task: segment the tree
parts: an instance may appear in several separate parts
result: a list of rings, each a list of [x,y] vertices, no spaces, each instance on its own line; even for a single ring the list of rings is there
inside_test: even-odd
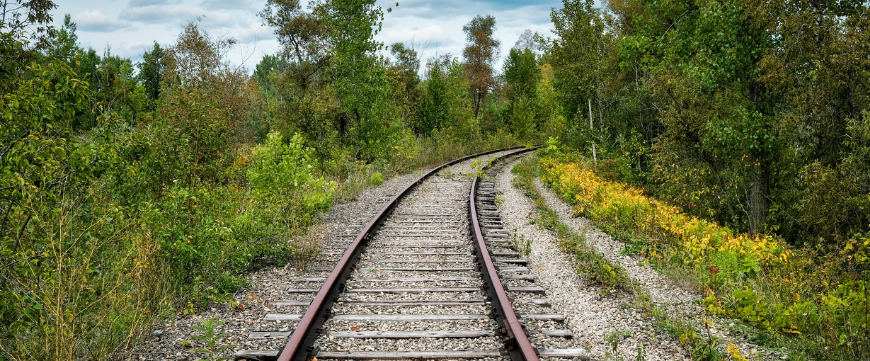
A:
[[[398,95],[398,97],[394,97],[394,102],[400,106],[402,117],[406,124],[412,125],[414,121],[410,118],[416,113],[417,106],[419,102],[420,94],[419,84],[420,80],[418,73],[420,66],[420,60],[417,53],[413,48],[409,48],[401,43],[395,43],[390,46],[390,50],[393,56],[396,60],[389,70],[391,71],[391,86]]]
[[[579,119],[585,119],[585,108],[589,99],[596,96],[601,77],[599,69],[603,52],[604,23],[599,11],[592,0],[563,0],[563,8],[558,10],[554,9],[551,14],[554,27],[553,31],[557,36],[552,45],[550,59],[554,72],[556,86],[559,91],[569,119],[574,119],[576,124]]]
[[[252,76],[263,89],[273,91],[275,86],[274,81],[275,74],[281,74],[287,71],[289,67],[287,59],[279,55],[273,55],[265,54],[260,63],[256,65],[255,69]]]
[[[146,51],[143,55],[143,61],[137,65],[139,69],[138,78],[144,86],[146,95],[153,101],[158,101],[160,94],[160,88],[163,81],[164,63],[164,51],[156,41],[151,51]]]
[[[496,59],[500,42],[492,36],[496,28],[495,18],[489,15],[485,16],[478,15],[462,28],[466,35],[466,46],[463,52],[465,73],[469,81],[473,115],[477,119],[482,102],[494,85],[493,65]]]
[[[48,48],[46,50],[46,55],[50,57],[56,58],[74,67],[74,57],[82,51],[78,43],[78,37],[76,33],[77,25],[71,21],[70,15],[66,13],[63,26],[50,37]]]
[[[422,83],[422,92],[418,114],[419,122],[413,126],[418,135],[429,136],[435,131],[456,125],[461,121],[465,121],[468,115],[466,106],[467,102],[468,88],[467,81],[462,74],[463,68],[449,53],[443,56],[430,59],[426,66],[426,78]]]
[[[49,25],[52,21],[52,17],[50,11],[58,7],[52,0],[0,0],[0,31],[18,36],[29,34],[34,43],[33,45],[37,50],[46,47],[53,28]]]
[[[304,11],[300,0],[268,0],[265,9],[258,14],[264,20],[264,24],[275,27],[275,33],[283,47],[284,56],[294,61],[294,66],[289,68],[289,74],[294,80],[295,85],[301,89],[301,94],[304,98],[310,82],[316,73],[327,66],[331,55],[329,51],[328,32],[325,16],[327,4],[319,2],[312,2],[311,11]]]
[[[535,36],[536,34],[529,29],[525,29],[515,44],[513,48],[522,51],[527,49],[533,53],[536,53],[539,49]]]
[[[385,69],[380,63],[376,53],[383,46],[373,38],[380,29],[384,13],[374,0],[335,0],[326,2],[324,16],[328,31],[327,39],[332,47],[332,56],[329,62],[329,72],[332,77],[332,85],[340,101],[340,113],[337,120],[339,133],[345,141],[356,148],[355,153],[358,158],[370,161],[380,158],[389,158],[388,147],[390,136],[383,133],[385,129],[382,119],[387,105],[387,87]]]
[[[164,53],[164,79],[172,85],[181,85],[198,87],[212,85],[219,75],[238,71],[238,69],[232,70],[226,58],[228,52],[236,43],[235,38],[214,37],[209,33],[200,29],[198,21],[192,21],[185,25],[176,44],[166,49]]]
[[[821,2],[802,0],[784,0],[771,3],[770,11],[777,21],[775,42],[760,63],[764,85],[782,95],[777,112],[780,151],[776,153],[778,167],[771,188],[772,203],[779,207],[770,215],[785,235],[797,242],[812,244],[842,242],[857,232],[865,232],[870,219],[866,210],[870,207],[869,166],[868,158],[870,119],[867,114],[870,107],[870,30],[870,3],[845,0]]]
[[[537,88],[541,76],[541,72],[537,65],[534,53],[527,48],[520,50],[512,48],[504,65],[504,76],[505,87],[504,91],[508,101],[507,117],[511,128],[520,139],[529,139],[536,134],[539,127],[537,113]]]
[[[0,94],[5,94],[15,89],[20,79],[18,75],[26,71],[25,67],[37,59],[38,55],[34,50],[45,48],[48,44],[53,29],[49,24],[53,21],[50,11],[57,7],[51,0],[32,0],[28,1],[16,0],[0,0]],[[28,35],[32,42],[27,40]]]
[[[396,66],[404,72],[409,74],[411,73],[415,74],[419,71],[420,63],[417,51],[412,48],[408,48],[402,43],[396,43],[390,45],[390,52],[396,59]]]
[[[648,15],[635,19],[636,35],[624,37],[619,48],[627,57],[641,54],[641,61],[650,71],[648,85],[660,114],[663,131],[655,143],[653,176],[662,184],[662,189],[680,204],[709,210],[721,220],[739,224],[753,233],[761,231],[766,222],[772,176],[778,146],[775,125],[775,111],[780,93],[765,85],[761,62],[764,56],[774,45],[768,30],[775,22],[761,4],[733,0],[686,3],[638,3]]]
[[[508,99],[513,99],[524,98],[531,99],[535,97],[536,88],[540,75],[540,69],[538,68],[534,53],[528,48],[521,50],[514,48],[510,50],[508,57],[505,61],[503,72],[504,72],[505,89]]]

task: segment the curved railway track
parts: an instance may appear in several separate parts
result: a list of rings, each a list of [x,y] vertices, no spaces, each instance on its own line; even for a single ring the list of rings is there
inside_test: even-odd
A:
[[[312,277],[296,280],[298,284],[321,283],[320,288],[287,289],[288,299],[275,303],[289,311],[305,309],[303,313],[284,312],[267,314],[264,321],[295,323],[294,332],[265,330],[248,334],[251,339],[288,340],[282,349],[242,350],[235,354],[237,359],[259,360],[362,359],[463,359],[522,360],[586,358],[586,353],[575,345],[563,324],[564,317],[552,311],[542,288],[536,286],[508,231],[501,227],[493,182],[468,175],[469,163],[487,156],[491,159],[485,167],[490,176],[496,173],[505,159],[528,151],[516,149],[483,153],[453,161],[426,173],[389,200],[352,241],[339,246],[347,249],[329,253],[341,257],[325,277]]]

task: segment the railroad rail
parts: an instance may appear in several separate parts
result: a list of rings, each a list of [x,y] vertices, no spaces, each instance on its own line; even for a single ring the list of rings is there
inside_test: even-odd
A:
[[[285,306],[308,306],[303,314],[276,313],[265,316],[268,321],[298,321],[293,332],[251,332],[250,338],[289,337],[282,350],[242,350],[235,355],[237,359],[278,360],[282,361],[320,359],[490,359],[537,360],[541,357],[562,358],[585,357],[583,349],[557,346],[570,345],[571,332],[558,326],[565,317],[548,313],[549,301],[528,296],[544,292],[534,282],[498,217],[493,184],[476,177],[469,183],[463,176],[444,171],[452,166],[499,152],[498,161],[530,150],[513,148],[477,154],[449,162],[422,175],[387,202],[354,239],[318,289],[295,289],[287,291],[302,298],[278,302]],[[484,168],[491,174],[503,163],[491,161]],[[518,301],[524,313],[517,315],[511,301]],[[304,293],[315,293],[309,304]],[[533,327],[523,327],[519,319]]]

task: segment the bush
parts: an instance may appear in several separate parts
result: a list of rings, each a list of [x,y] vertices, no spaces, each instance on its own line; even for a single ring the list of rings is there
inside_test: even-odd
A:
[[[327,208],[331,203],[337,186],[335,182],[328,182],[322,177],[315,176],[315,163],[312,157],[312,150],[303,147],[302,135],[296,134],[285,144],[280,133],[270,132],[265,143],[254,148],[246,175],[250,186],[252,201],[258,204],[257,211],[258,217],[264,221],[276,223],[284,228],[297,229],[310,225],[316,212]]]

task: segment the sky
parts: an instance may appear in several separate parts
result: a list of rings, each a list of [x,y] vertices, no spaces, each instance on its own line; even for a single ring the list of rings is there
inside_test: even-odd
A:
[[[77,24],[77,34],[81,48],[95,48],[100,54],[109,47],[111,54],[141,62],[143,52],[151,49],[155,40],[163,47],[173,45],[186,22],[200,19],[201,27],[213,35],[235,38],[239,43],[229,56],[232,62],[252,70],[264,55],[277,53],[280,47],[271,27],[262,25],[262,20],[256,14],[266,6],[264,0],[54,0],[59,7],[52,12],[56,28],[63,24],[64,14],[70,14],[73,22]],[[495,38],[501,41],[500,64],[525,29],[551,36],[550,12],[554,7],[561,8],[561,0],[526,1],[454,0],[429,1],[425,0],[397,0],[388,1],[378,0],[377,4],[384,8],[385,14],[382,30],[375,38],[388,45],[399,41],[416,48],[424,60],[437,55],[451,54],[460,58],[465,44],[465,35],[461,28],[477,15],[493,15],[496,20]],[[392,7],[392,12],[386,13],[387,7]]]

